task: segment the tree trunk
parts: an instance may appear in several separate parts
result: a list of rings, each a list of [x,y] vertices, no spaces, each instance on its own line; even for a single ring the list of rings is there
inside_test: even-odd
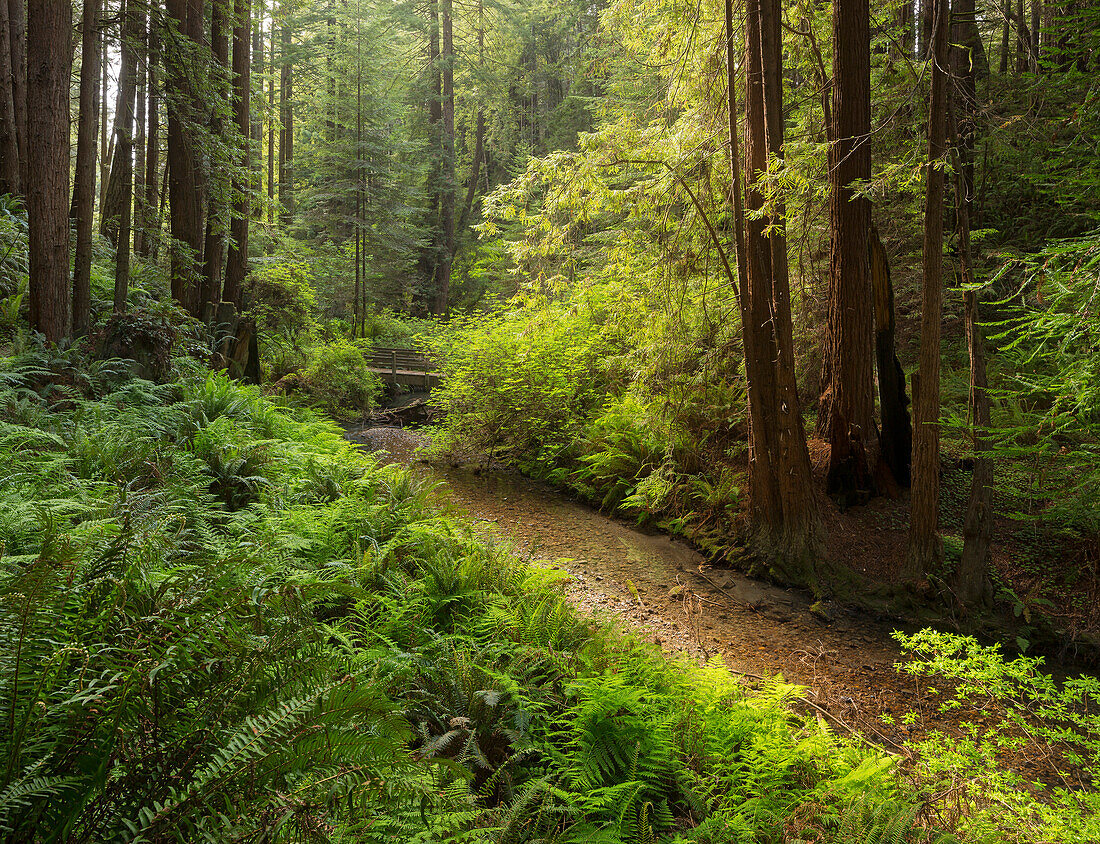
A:
[[[920,41],[918,55],[922,60],[928,58],[932,46],[934,23],[934,9],[938,0],[919,0],[920,8]]]
[[[236,0],[233,36],[233,97],[234,115],[241,145],[241,178],[234,183],[235,198],[231,226],[231,243],[229,248],[223,299],[234,304],[239,312],[242,305],[243,283],[248,271],[248,239],[251,214],[251,186],[253,181],[249,135],[253,128],[250,113],[251,88],[249,42],[252,26],[249,0]]]
[[[134,120],[136,90],[137,46],[139,12],[134,8],[135,0],[127,0],[125,6],[121,53],[122,57],[119,81],[119,108],[116,124],[117,137],[116,158],[112,173],[118,168],[118,220],[112,229],[116,234],[116,254],[113,308],[116,313],[124,312],[126,307],[131,249],[130,243],[132,219]]]
[[[989,74],[989,62],[976,20],[975,11],[975,0],[955,0],[951,10],[952,22],[952,41],[961,46],[969,64],[968,72],[978,79],[987,79]]]
[[[455,105],[453,75],[454,64],[452,0],[442,0],[442,110],[441,211],[442,247],[439,261],[437,314],[444,315],[448,314],[452,264],[455,246]]]
[[[1031,0],[1030,6],[1031,20],[1030,44],[1031,62],[1031,68],[1033,72],[1037,72],[1040,55],[1040,34],[1042,11],[1042,5],[1041,0]]]
[[[10,73],[4,72],[0,78],[0,194],[18,195],[22,193],[18,136],[15,113],[15,94]],[[11,53],[9,11],[7,3],[0,0],[0,68],[7,69],[11,67]]]
[[[987,390],[986,355],[978,314],[977,294],[973,289],[965,293],[966,325],[971,374],[969,405],[974,465],[968,507],[963,526],[963,547],[954,585],[957,599],[965,605],[971,605],[988,600],[992,590],[989,578],[993,516],[992,502],[993,462],[989,454],[990,402]]]
[[[73,202],[76,230],[72,301],[73,334],[80,337],[86,334],[90,326],[90,275],[92,259],[92,242],[96,171],[96,138],[99,115],[99,95],[100,39],[99,28],[100,0],[84,0],[81,28],[82,46],[80,77],[76,164]]]
[[[1002,76],[1006,75],[1008,70],[1010,37],[1011,5],[1011,0],[1004,0],[1001,11],[1003,15],[1003,20],[1000,51],[999,72]]]
[[[868,0],[835,0],[833,22],[834,63],[831,135],[828,154],[830,191],[830,268],[829,297],[825,335],[825,369],[829,376],[818,409],[818,432],[831,446],[826,489],[843,507],[864,502],[874,492],[873,468],[879,454],[874,424],[873,359],[873,299],[871,294],[868,237],[871,217],[869,200],[855,195],[854,183],[871,179],[870,110],[870,37]]]
[[[281,10],[283,17],[283,25],[281,33],[282,51],[281,60],[280,105],[281,127],[279,157],[279,201],[281,208],[280,221],[287,226],[294,216],[294,178],[293,147],[294,139],[293,106],[293,71],[291,53],[290,3],[284,0]]]
[[[919,360],[919,379],[914,389],[914,447],[913,452],[911,513],[906,575],[915,580],[925,576],[942,557],[942,544],[938,531],[940,451],[940,346],[942,311],[942,275],[944,172],[942,167],[946,149],[948,30],[949,10],[947,0],[936,0],[932,50],[931,91],[929,114],[929,152],[927,165],[923,255],[922,314]]]
[[[907,57],[913,55],[915,48],[914,17],[913,10],[913,4],[907,0],[896,7],[896,21],[899,31],[899,40],[902,46],[902,53]]]
[[[47,341],[55,343],[66,337],[69,330],[69,234],[70,94],[71,55],[69,38],[57,36],[72,31],[72,12],[69,0],[29,0],[27,36],[28,73],[28,170],[36,176],[30,181],[26,195],[29,222],[30,296],[30,326],[45,335]]]
[[[11,73],[17,141],[19,150],[20,172],[20,181],[25,190],[28,180],[29,151],[28,144],[26,37],[26,17],[23,0],[8,0],[9,12]]]
[[[479,98],[476,119],[475,142],[475,150],[468,179],[466,195],[462,208],[457,229],[459,233],[464,232],[472,210],[484,152],[485,123],[483,105],[484,94],[479,94]],[[478,11],[478,59],[479,69],[484,67],[484,5],[483,0],[479,0]]]
[[[1017,0],[1016,7],[1017,37],[1016,48],[1017,63],[1016,67],[1017,73],[1024,73],[1028,71],[1030,66],[1030,36],[1025,17],[1024,0]]]
[[[276,45],[274,4],[270,28],[270,54],[268,88],[268,181],[267,189],[268,201],[268,224],[274,224],[275,190],[275,93]]]
[[[969,399],[970,431],[973,450],[973,473],[968,506],[963,527],[963,548],[958,569],[955,574],[954,588],[957,599],[966,606],[984,602],[991,594],[989,575],[993,521],[992,497],[993,463],[989,453],[988,433],[991,425],[991,411],[987,377],[986,354],[978,313],[977,293],[972,286],[974,282],[970,251],[969,201],[966,197],[964,178],[960,172],[956,174],[959,236],[959,258],[963,286],[967,289],[965,295],[966,327],[971,376]]]
[[[428,71],[429,75],[428,94],[428,130],[431,153],[430,199],[428,208],[429,220],[430,242],[422,248],[420,258],[421,272],[431,291],[424,306],[428,311],[436,314],[439,300],[438,278],[442,249],[441,211],[442,199],[442,81],[440,54],[440,28],[438,0],[428,0]]]
[[[251,139],[258,156],[256,169],[253,177],[251,215],[258,222],[262,217],[263,165],[263,108],[250,109],[251,121]],[[262,22],[264,14],[264,4],[261,0],[257,14],[254,18],[252,38],[252,77],[258,80],[260,99],[262,104],[265,72],[263,33]]]
[[[144,185],[144,199],[141,205],[142,215],[138,222],[141,232],[140,247],[135,249],[139,255],[148,258],[155,255],[160,237],[160,223],[158,187],[160,164],[160,120],[158,87],[159,81],[157,70],[160,59],[160,37],[155,19],[150,15],[148,30],[147,64],[148,72],[146,117],[147,118]]]
[[[166,82],[168,110],[168,183],[171,239],[171,280],[172,296],[193,316],[200,316],[199,298],[204,227],[202,200],[203,185],[198,167],[198,154],[192,128],[201,118],[202,110],[199,106],[199,93],[193,89],[189,80],[187,64],[202,41],[203,16],[203,0],[166,0],[167,15],[176,21],[181,36],[180,43],[166,42],[168,48]]]
[[[145,222],[147,218],[145,183],[145,162],[147,146],[146,134],[148,74],[147,17],[144,10],[139,10],[139,52],[137,70],[134,152],[133,219],[134,253],[138,255],[143,254],[143,243],[145,236]]]
[[[794,375],[793,342],[785,235],[785,209],[780,201],[767,206],[758,183],[766,177],[768,154],[781,159],[783,148],[780,18],[779,0],[749,0],[746,11],[747,135],[746,154],[751,185],[748,208],[763,213],[746,224],[747,285],[750,343],[746,344],[746,374],[750,387],[750,517],[755,547],[762,561],[775,575],[788,582],[816,585],[815,556],[820,549],[819,520]]]
[[[108,70],[110,63],[108,34],[106,27],[102,31],[102,38],[100,54],[101,58],[101,77],[100,100],[101,107],[100,124],[99,167],[99,205],[101,212],[106,203],[106,193],[108,185],[111,160],[111,145],[113,141],[113,136],[109,129],[110,120],[109,109],[109,87]]]
[[[896,483],[903,488],[909,488],[911,479],[912,431],[903,370],[895,350],[895,303],[889,264],[886,252],[878,236],[877,230],[872,223],[869,250],[872,288],[874,301],[876,341],[876,359],[878,375],[881,415],[880,452]]]
[[[226,200],[229,184],[221,167],[214,166],[210,174],[207,193],[208,201],[203,253],[204,257],[202,285],[200,296],[200,307],[202,314],[213,313],[215,307],[222,299],[225,247],[225,233],[228,221]],[[211,45],[214,63],[211,76],[211,87],[215,101],[211,114],[209,128],[211,138],[226,141],[221,110],[218,104],[229,100],[230,73],[229,46],[231,7],[233,0],[213,0],[211,19]]]

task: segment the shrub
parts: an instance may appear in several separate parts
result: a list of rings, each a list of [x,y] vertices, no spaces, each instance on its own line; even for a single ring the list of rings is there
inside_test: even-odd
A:
[[[305,368],[301,373],[300,383],[305,392],[324,407],[327,412],[339,418],[349,419],[361,416],[374,406],[383,390],[383,383],[369,368],[366,360],[358,347],[347,341],[338,341],[330,344],[320,346],[313,351]]]
[[[444,356],[445,381],[434,397],[447,414],[446,442],[452,446],[465,446],[513,459],[525,472],[545,477],[571,447],[586,420],[603,398],[606,381],[601,361],[608,351],[608,345],[594,325],[578,315],[548,310],[529,322],[505,317],[492,322],[467,326],[450,337]]]
[[[263,263],[250,272],[248,285],[250,314],[255,318],[262,337],[268,338],[279,336],[285,339],[297,338],[312,331],[316,326],[314,315],[316,308],[317,295],[313,283],[313,274],[310,264],[303,260],[279,259]]]
[[[1100,680],[1084,675],[1058,681],[1043,670],[1042,659],[1025,657],[1006,660],[997,646],[983,646],[970,637],[924,630],[910,637],[897,631],[893,635],[912,656],[902,670],[925,682],[946,681],[947,689],[932,689],[941,699],[940,710],[972,714],[972,721],[962,720],[962,735],[949,735],[934,729],[924,741],[915,742],[917,773],[934,793],[951,797],[933,805],[943,823],[960,829],[968,840],[1078,842],[1100,840],[1100,712]],[[1017,758],[1044,760],[1044,767],[1057,772],[1057,781],[1045,783],[1036,778],[1034,766],[1028,764],[1027,777],[1003,763],[1007,754],[1018,754]]]

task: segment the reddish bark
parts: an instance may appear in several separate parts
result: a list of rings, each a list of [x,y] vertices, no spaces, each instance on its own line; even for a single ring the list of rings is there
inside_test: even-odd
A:
[[[30,284],[29,290],[31,326],[45,335],[48,342],[57,342],[68,336],[70,299],[69,278],[69,157],[71,52],[68,38],[58,38],[56,34],[72,32],[72,12],[69,0],[29,0],[27,38],[28,68],[28,168],[37,177],[28,184],[27,205],[29,222]]]

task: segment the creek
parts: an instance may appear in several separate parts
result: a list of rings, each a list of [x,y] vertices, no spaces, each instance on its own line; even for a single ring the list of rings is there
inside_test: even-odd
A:
[[[566,597],[584,612],[615,621],[670,654],[709,659],[719,657],[733,670],[753,679],[778,675],[806,687],[806,699],[838,722],[851,727],[890,750],[898,751],[910,731],[882,722],[883,715],[899,718],[915,707],[929,729],[940,720],[912,678],[899,674],[894,666],[903,656],[889,634],[892,626],[832,608],[813,607],[811,595],[749,578],[735,571],[713,568],[690,546],[661,534],[652,534],[610,517],[549,487],[506,469],[426,461],[419,449],[426,442],[414,429],[368,426],[349,429],[347,437],[383,462],[400,463],[428,482],[438,482],[437,494],[444,504],[469,518],[486,540],[507,543],[516,553],[534,564],[557,567],[567,572]]]

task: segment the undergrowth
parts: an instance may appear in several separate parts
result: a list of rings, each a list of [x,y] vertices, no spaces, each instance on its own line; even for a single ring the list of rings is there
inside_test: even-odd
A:
[[[521,566],[505,550],[476,540],[466,524],[435,509],[430,487],[352,450],[332,424],[271,404],[256,390],[201,372],[164,386],[116,374],[54,399],[35,359],[6,359],[0,395],[0,719],[0,836],[14,841],[482,841],[633,842],[926,841],[915,800],[900,786],[891,758],[861,749],[790,708],[800,691],[776,678],[749,692],[722,665],[670,662],[654,649],[579,615],[563,601],[555,572]]]

